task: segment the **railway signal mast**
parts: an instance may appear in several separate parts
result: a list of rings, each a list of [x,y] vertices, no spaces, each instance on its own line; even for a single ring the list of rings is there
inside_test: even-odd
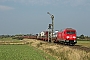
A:
[[[52,27],[51,29],[52,24],[49,24],[48,29],[48,42],[52,42],[51,41],[52,36],[51,38],[51,33]]]
[[[49,14],[51,16],[52,22],[52,33],[51,42],[54,42],[52,41],[53,37],[54,27],[54,15],[53,15],[48,12],[46,13]]]

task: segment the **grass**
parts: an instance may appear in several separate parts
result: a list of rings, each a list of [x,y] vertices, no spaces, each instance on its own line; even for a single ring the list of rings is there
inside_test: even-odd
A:
[[[45,53],[44,52],[34,48],[34,47],[29,46],[25,45],[0,45],[0,60],[56,60],[56,59]]]
[[[57,58],[57,60],[90,60],[90,52],[88,52],[78,49],[74,49],[67,46],[59,45],[55,44],[42,41],[36,40],[30,40],[32,39],[26,41],[30,42],[28,43],[33,42],[29,45],[32,46],[33,46],[38,49],[42,50],[46,53],[47,53],[52,56]]]
[[[81,40],[77,41],[77,44],[75,45],[81,45],[86,47],[90,47],[90,41],[84,41],[86,40],[82,41],[83,40],[79,41]]]
[[[0,40],[0,45],[6,45],[9,44],[7,45],[13,44],[11,45],[15,44],[17,44],[21,45],[26,43],[22,40],[20,40],[9,38],[3,38],[1,39]]]
[[[63,46],[51,43],[49,43],[37,40],[31,39],[27,39],[22,41],[25,41],[29,44],[23,45],[0,45],[0,59],[3,60],[90,60],[90,52],[87,53],[86,51],[75,49],[73,49],[67,46]],[[90,41],[76,41],[78,42],[77,45],[82,45],[83,46],[90,47]],[[4,39],[6,41],[8,41],[6,38],[6,40]],[[11,40],[13,39],[9,40],[10,41],[13,41]],[[55,58],[52,57],[57,57]],[[18,41],[20,41],[19,39]]]
[[[20,40],[9,38],[2,38],[4,39],[0,39],[0,41],[7,41],[16,42],[20,42]]]

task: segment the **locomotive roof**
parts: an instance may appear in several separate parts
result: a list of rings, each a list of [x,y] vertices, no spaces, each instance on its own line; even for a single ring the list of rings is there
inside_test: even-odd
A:
[[[59,31],[60,32],[61,32],[65,30],[76,30],[72,28],[66,28]]]
[[[71,28],[67,28],[64,30],[76,30],[72,28]]]

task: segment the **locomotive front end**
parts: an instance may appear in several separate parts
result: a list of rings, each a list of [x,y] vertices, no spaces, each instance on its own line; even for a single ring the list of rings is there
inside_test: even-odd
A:
[[[76,30],[72,29],[70,30],[66,30],[66,36],[65,34],[66,39],[65,37],[65,43],[68,43],[70,45],[75,45],[77,43],[76,36]]]

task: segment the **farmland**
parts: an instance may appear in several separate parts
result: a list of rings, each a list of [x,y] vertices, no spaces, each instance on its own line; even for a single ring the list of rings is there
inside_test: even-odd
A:
[[[54,58],[46,54],[42,51],[36,49],[30,46],[24,45],[0,45],[0,59],[3,60],[46,60],[50,59],[51,60],[56,60]]]
[[[4,41],[2,42],[6,44],[3,44],[1,44],[0,47],[0,59],[3,60],[90,60],[90,52],[86,52],[85,50],[79,49],[74,48],[74,49],[72,48],[70,48],[74,46],[71,46],[71,47],[62,45],[51,43],[46,42],[38,40],[32,39],[17,40],[16,40],[9,38],[7,39],[1,39],[0,41]],[[90,48],[90,41],[77,41],[79,42],[75,45],[78,46],[80,45],[81,46]],[[25,43],[23,44],[10,44],[11,43]],[[9,43],[7,44],[5,43]]]
[[[1,45],[0,46],[0,60],[57,60],[55,58],[47,54],[42,51],[31,46],[29,46],[26,44],[21,44],[23,45],[19,44],[3,44]],[[0,41],[3,41],[7,43],[7,42],[9,43],[15,43],[13,42],[18,43],[22,42],[23,41],[15,40],[10,39],[12,38],[8,38],[6,39],[1,39]],[[10,42],[10,41],[11,41],[12,42]]]
[[[81,40],[80,42],[80,39],[77,43],[77,45],[81,45],[87,47],[89,47],[90,49],[90,41],[85,41]]]

